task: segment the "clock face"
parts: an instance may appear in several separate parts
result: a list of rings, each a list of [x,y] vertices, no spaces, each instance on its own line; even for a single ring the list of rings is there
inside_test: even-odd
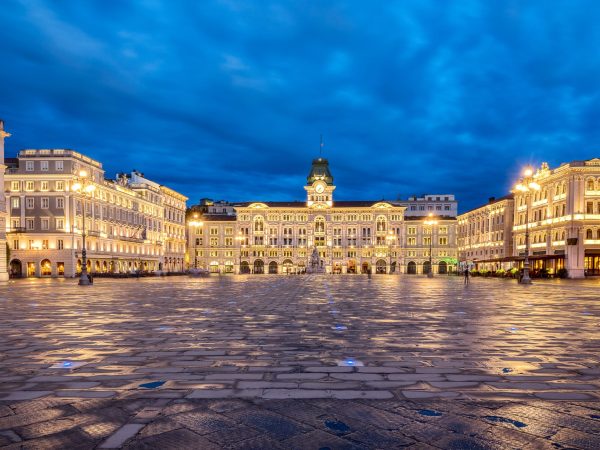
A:
[[[322,193],[324,190],[324,186],[321,184],[317,184],[315,188],[316,192],[318,193]]]

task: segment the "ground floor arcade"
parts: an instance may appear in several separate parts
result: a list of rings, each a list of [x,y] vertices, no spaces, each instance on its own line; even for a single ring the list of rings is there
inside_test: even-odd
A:
[[[430,261],[417,259],[392,261],[383,258],[361,259],[353,259],[334,261],[327,261],[321,260],[316,268],[311,267],[309,261],[288,259],[278,260],[266,258],[245,258],[237,261],[231,260],[215,260],[198,264],[198,268],[205,269],[213,273],[231,274],[235,273],[248,274],[295,274],[316,271],[325,273],[342,274],[427,274],[432,266],[433,274],[448,274],[456,271],[456,266],[451,263],[434,259],[430,265]]]
[[[47,252],[43,255],[32,252],[26,252],[29,254],[11,254],[9,264],[9,277],[14,278],[37,277],[74,277],[81,273],[82,267],[82,260],[81,255],[58,251],[54,252]],[[122,256],[99,255],[92,253],[87,257],[87,271],[92,274],[119,274],[143,272],[152,272],[163,270],[164,262],[157,257],[149,258],[141,258]],[[179,262],[175,264],[183,264]]]

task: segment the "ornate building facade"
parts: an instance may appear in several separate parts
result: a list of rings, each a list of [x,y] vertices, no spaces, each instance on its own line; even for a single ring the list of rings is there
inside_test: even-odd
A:
[[[512,231],[514,216],[514,205],[513,194],[498,199],[490,198],[487,204],[469,211],[458,216],[458,244],[459,260],[477,270],[488,270],[495,271],[499,269],[508,269],[512,267],[513,246]]]
[[[581,278],[587,275],[600,275],[600,158],[583,161],[572,161],[551,170],[545,162],[531,175],[536,189],[529,192],[515,191],[515,211],[513,232],[514,248],[514,255],[522,259],[526,252],[526,231],[529,230],[529,254],[532,270],[546,269],[551,273],[566,267],[570,278]]]
[[[426,273],[432,251],[433,272],[446,273],[453,269],[456,259],[456,218],[439,215],[437,225],[425,225],[423,217],[413,216],[405,218],[406,207],[386,201],[334,201],[335,187],[327,159],[319,158],[314,160],[304,188],[306,192],[306,202],[250,202],[233,204],[235,215],[227,213],[216,214],[194,208],[188,222],[190,265],[221,273],[302,273],[306,271],[320,271],[328,273]]]
[[[581,278],[587,275],[600,275],[600,158],[581,161],[571,161],[551,170],[545,162],[535,171],[531,170],[519,183],[513,194],[459,216],[459,236],[458,240],[461,262],[470,264],[480,269],[494,270],[499,268],[522,267],[527,254],[532,272],[543,271],[553,274],[565,268],[570,278]]]
[[[122,273],[136,271],[183,270],[185,254],[185,223],[186,197],[147,179],[137,171],[129,175],[121,174],[114,180],[105,179],[101,163],[73,150],[57,149],[22,150],[6,171],[4,186],[8,219],[5,227],[10,250],[10,271],[12,276],[42,277],[47,276],[72,277],[81,271],[83,236],[86,236],[87,264],[89,273]]]

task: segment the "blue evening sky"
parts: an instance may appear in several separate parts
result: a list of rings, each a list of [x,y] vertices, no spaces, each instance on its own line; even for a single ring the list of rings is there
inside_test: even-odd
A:
[[[201,197],[234,200],[301,200],[311,159],[319,154],[319,134],[324,134],[324,156],[329,159],[337,188],[335,199],[388,199],[426,193],[456,193],[462,211],[507,192],[525,164],[546,161],[553,167],[563,162],[600,156],[600,1],[348,1],[108,1],[3,1],[0,5],[0,114],[13,136],[6,141],[8,157],[21,148],[73,148],[103,162],[108,176],[134,169],[189,196],[191,205]]]

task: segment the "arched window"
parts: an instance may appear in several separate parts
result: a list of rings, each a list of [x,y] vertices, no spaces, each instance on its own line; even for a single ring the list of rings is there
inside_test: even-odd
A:
[[[315,232],[324,232],[325,230],[325,222],[324,218],[320,217],[317,217],[315,221]]]
[[[376,226],[377,231],[386,231],[386,221],[385,217],[378,217],[377,220]]]
[[[587,229],[586,234],[586,239],[593,239],[593,234],[592,229]]]
[[[565,194],[566,194],[566,184],[564,181],[562,184],[562,193]]]
[[[564,242],[565,238],[565,232],[563,231],[561,236],[561,240],[563,240]]]
[[[594,180],[595,179],[591,178],[587,180],[587,183],[586,190],[590,191],[594,191],[595,189],[595,185]]]
[[[557,184],[556,187],[555,195],[559,195],[560,193],[560,185]]]
[[[262,217],[260,216],[259,216],[255,218],[254,223],[254,231],[264,231],[264,221]]]

